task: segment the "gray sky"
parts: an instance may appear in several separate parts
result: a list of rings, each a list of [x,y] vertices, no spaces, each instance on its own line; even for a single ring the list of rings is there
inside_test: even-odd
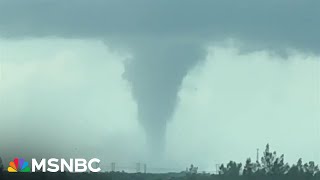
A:
[[[255,157],[255,149],[269,142],[281,153],[285,153],[291,163],[300,157],[319,161],[319,96],[319,35],[319,1],[212,1],[206,0],[200,1],[149,1],[145,0],[129,1],[81,1],[0,0],[1,105],[0,116],[2,123],[0,142],[7,145],[0,148],[0,152],[9,158],[16,153],[31,157],[36,156],[99,156],[107,161],[126,162],[145,161],[163,165],[168,163],[183,167],[194,162],[205,168],[215,168],[214,164],[233,159],[243,161],[249,156]]]

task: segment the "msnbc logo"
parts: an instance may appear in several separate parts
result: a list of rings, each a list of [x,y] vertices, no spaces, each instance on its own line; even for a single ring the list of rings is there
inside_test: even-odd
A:
[[[30,163],[31,168],[30,170],[29,163],[22,158],[16,158],[11,162],[9,163],[8,172],[62,172],[74,172],[78,173],[90,171],[91,172],[99,172],[102,170],[98,166],[100,162],[100,160],[96,158],[91,159],[88,161],[85,159],[80,158],[65,160],[67,159],[58,159],[54,158],[46,159],[42,159],[38,162],[35,158],[31,159],[31,165]]]
[[[22,158],[15,158],[14,161],[12,161],[9,163],[8,172],[30,172],[30,169],[28,165],[28,162],[24,161],[24,159]]]

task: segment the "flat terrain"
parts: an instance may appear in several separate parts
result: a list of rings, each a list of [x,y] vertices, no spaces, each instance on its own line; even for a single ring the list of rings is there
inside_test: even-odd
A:
[[[201,174],[187,175],[183,173],[178,173],[156,174],[148,174],[136,173],[132,174],[126,173],[115,172],[113,173],[81,173],[83,174],[69,173],[4,173],[0,175],[0,180],[56,180],[54,179],[63,180],[170,180],[174,179],[179,180],[261,180],[320,180],[320,177],[300,176],[284,176],[286,175],[280,176],[221,176],[217,175]]]

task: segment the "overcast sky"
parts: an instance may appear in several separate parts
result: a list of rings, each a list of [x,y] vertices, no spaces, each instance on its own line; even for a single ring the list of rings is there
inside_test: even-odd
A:
[[[305,161],[314,160],[320,163],[320,121],[320,46],[319,1],[278,1],[274,0],[266,1],[212,1],[170,0],[154,1],[141,0],[131,1],[120,0],[98,1],[72,0],[68,1],[34,0],[25,1],[13,0],[0,0],[0,58],[1,62],[0,85],[0,155],[8,159],[16,156],[29,157],[100,157],[106,167],[112,161],[135,167],[136,161],[147,162],[152,167],[168,166],[182,170],[192,162],[202,169],[215,169],[215,164],[235,160],[244,162],[247,157],[255,158],[256,147],[262,149],[269,142],[271,148],[285,154],[288,161],[294,164],[301,156]]]

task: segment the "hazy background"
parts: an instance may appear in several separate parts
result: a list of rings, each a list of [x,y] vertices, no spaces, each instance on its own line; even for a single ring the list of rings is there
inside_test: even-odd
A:
[[[168,167],[168,171],[183,169],[193,163],[206,170],[215,170],[215,164],[231,160],[244,161],[248,157],[255,159],[257,147],[261,153],[267,142],[280,154],[284,153],[287,160],[292,163],[299,159],[320,161],[319,129],[320,125],[320,87],[319,26],[317,19],[320,15],[316,8],[319,1],[236,1],[163,1],[151,2],[143,0],[134,1],[38,1],[20,2],[16,0],[0,0],[0,58],[1,62],[0,81],[0,155],[7,161],[16,156],[29,158],[56,157],[99,157],[106,171],[110,162],[133,166],[135,162],[147,162],[149,167]]]

